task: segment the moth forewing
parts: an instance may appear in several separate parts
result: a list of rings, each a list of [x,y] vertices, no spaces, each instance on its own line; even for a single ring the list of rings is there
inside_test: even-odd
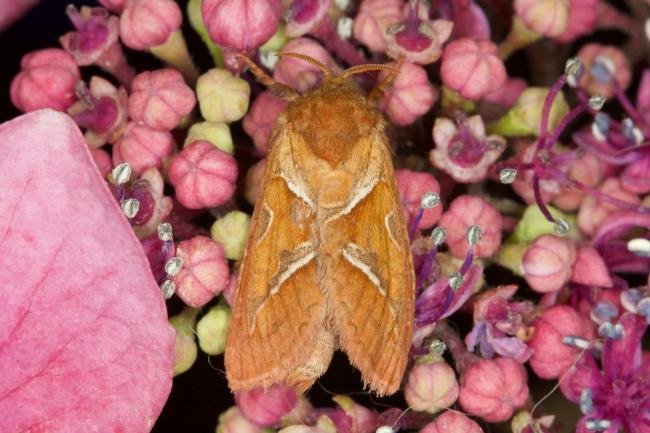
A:
[[[284,383],[306,390],[327,368],[334,350],[339,347],[347,353],[352,363],[361,370],[364,383],[379,394],[393,393],[398,389],[406,364],[413,331],[414,279],[408,238],[384,129],[385,122],[373,103],[354,89],[341,77],[326,76],[320,87],[304,95],[294,95],[274,128],[266,169],[255,208],[240,275],[226,349],[226,368],[230,387],[235,391]]]

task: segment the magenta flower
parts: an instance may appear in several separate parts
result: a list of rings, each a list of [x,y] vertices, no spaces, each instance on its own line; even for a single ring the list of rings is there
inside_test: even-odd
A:
[[[434,166],[452,176],[457,182],[466,183],[481,181],[487,177],[489,168],[499,157],[506,147],[506,140],[497,135],[485,136],[485,127],[482,119],[478,114],[467,118],[461,117],[455,121],[442,117],[436,119],[433,129],[433,138],[435,145],[429,156],[431,162]]]
[[[402,57],[411,62],[422,64],[428,64],[437,61],[442,53],[442,46],[451,35],[453,25],[451,21],[439,19],[433,21],[427,18],[426,8],[421,8],[418,0],[411,0],[405,7],[405,21],[391,25],[387,30],[386,36],[387,46],[387,53],[391,58],[398,59]]]
[[[524,363],[532,356],[532,351],[522,339],[527,337],[529,328],[528,324],[533,308],[532,302],[528,301],[512,302],[511,299],[517,290],[517,285],[500,286],[484,293],[474,301],[474,326],[464,339],[469,351],[473,351],[478,348],[482,356],[489,359],[496,354]]]
[[[332,0],[294,0],[286,9],[284,16],[286,24],[283,32],[289,37],[293,38],[302,36],[312,30],[324,18],[332,3]]]
[[[605,338],[599,361],[594,352],[586,352],[576,367],[572,369],[566,380],[561,383],[563,393],[569,400],[579,403],[583,415],[578,423],[576,433],[588,433],[595,430],[605,433],[614,433],[622,430],[629,432],[647,433],[650,428],[650,356],[642,350],[642,339],[647,328],[647,322],[642,317],[627,312],[617,321],[614,334]]]
[[[354,21],[353,32],[355,39],[363,43],[373,52],[379,53],[385,51],[387,44],[384,36],[389,26],[399,21],[403,7],[403,0],[366,0],[361,3]]]

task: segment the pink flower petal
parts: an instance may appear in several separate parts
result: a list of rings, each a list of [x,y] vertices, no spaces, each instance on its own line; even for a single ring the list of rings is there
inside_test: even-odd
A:
[[[0,431],[60,433],[74,431],[148,433],[163,406],[171,387],[174,335],[168,324],[164,302],[139,243],[106,186],[77,127],[68,116],[51,110],[41,110],[20,117],[0,126],[0,170],[5,176],[5,184],[0,193],[0,245],[3,251],[0,261],[3,273],[0,291],[3,295],[0,325]]]

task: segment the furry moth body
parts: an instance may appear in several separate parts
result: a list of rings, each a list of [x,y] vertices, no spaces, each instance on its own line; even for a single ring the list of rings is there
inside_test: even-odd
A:
[[[351,68],[338,76],[331,76],[325,66],[318,64],[325,74],[322,84],[311,92],[301,95],[275,82],[252,64],[248,64],[261,81],[282,93],[290,103],[279,117],[270,140],[270,151],[255,208],[242,264],[226,346],[225,363],[230,389],[238,391],[280,383],[292,385],[301,391],[308,389],[326,370],[336,348],[345,351],[352,364],[361,371],[364,383],[381,396],[398,390],[406,365],[413,332],[414,278],[409,242],[384,129],[386,124],[374,101],[353,87],[347,75],[362,71],[362,67]],[[367,69],[390,69],[381,65],[366,65]]]

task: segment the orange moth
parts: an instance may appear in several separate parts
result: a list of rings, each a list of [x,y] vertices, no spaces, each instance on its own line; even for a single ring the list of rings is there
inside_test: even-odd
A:
[[[353,365],[361,371],[364,384],[380,395],[392,394],[398,390],[407,362],[413,331],[414,297],[414,276],[408,236],[397,188],[385,127],[386,123],[377,106],[385,88],[390,85],[399,72],[399,65],[358,65],[335,75],[317,60],[296,53],[280,53],[312,63],[323,72],[323,80],[318,88],[303,94],[275,81],[247,58],[242,57],[259,80],[289,102],[277,121],[270,139],[270,151],[255,208],[242,264],[226,346],[225,363],[230,388],[236,392],[283,382],[304,392],[325,372],[336,349],[344,350]],[[351,82],[350,75],[372,70],[388,70],[388,77],[366,97]]]

